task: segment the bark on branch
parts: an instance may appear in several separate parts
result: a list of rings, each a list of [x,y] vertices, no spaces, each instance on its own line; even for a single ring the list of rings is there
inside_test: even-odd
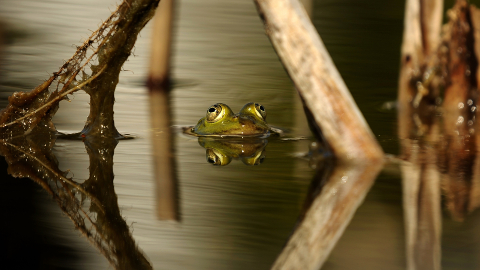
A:
[[[374,137],[335,66],[303,7],[297,0],[255,0],[260,17],[264,20],[266,32],[287,71],[294,82],[306,106],[312,113],[314,122],[319,128],[335,155],[342,159],[377,159],[383,156],[383,152]]]

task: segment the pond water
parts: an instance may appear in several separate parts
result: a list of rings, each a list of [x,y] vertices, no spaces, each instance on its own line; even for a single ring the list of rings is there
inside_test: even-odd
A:
[[[134,135],[135,139],[118,142],[113,159],[114,186],[121,215],[129,226],[133,239],[155,269],[269,269],[286,242],[300,216],[309,185],[315,174],[308,161],[297,157],[308,152],[309,143],[313,140],[298,102],[294,87],[272,48],[252,1],[184,0],[177,4],[174,42],[173,71],[174,85],[171,98],[174,125],[194,125],[209,106],[218,102],[226,103],[236,112],[247,102],[255,101],[265,106],[270,124],[289,130],[288,137],[306,136],[309,140],[285,141],[272,139],[267,143],[264,162],[258,166],[247,166],[239,160],[234,160],[227,166],[213,166],[206,161],[205,150],[196,139],[177,133],[174,139],[175,160],[177,164],[180,222],[158,220],[156,214],[157,201],[152,161],[148,95],[145,83],[148,67],[151,26],[147,25],[138,40],[133,55],[124,66],[116,92],[115,123],[120,132]],[[332,1],[313,1],[313,21],[360,109],[386,153],[397,155],[399,151],[395,110],[382,110],[382,104],[396,99],[404,1]],[[5,107],[9,95],[15,91],[28,91],[44,80],[74,53],[75,49],[115,8],[115,1],[69,1],[1,0],[0,17],[6,40],[0,58],[0,106]],[[45,191],[29,179],[15,179],[7,174],[6,164],[2,163],[2,174],[0,202],[4,213],[1,223],[2,255],[18,269],[54,269],[107,269],[110,263],[74,227],[71,221]],[[322,269],[402,269],[406,267],[405,239],[400,170],[397,166],[388,166],[378,177]],[[463,222],[453,221],[445,209],[442,218],[442,268],[447,269],[480,269],[480,235],[475,229],[480,223],[479,211],[472,212]],[[83,142],[57,139],[53,150],[61,170],[70,170],[74,180],[81,183],[89,178],[89,157]],[[70,102],[62,102],[54,120],[57,130],[76,133],[82,129],[89,109],[87,94],[77,92]]]

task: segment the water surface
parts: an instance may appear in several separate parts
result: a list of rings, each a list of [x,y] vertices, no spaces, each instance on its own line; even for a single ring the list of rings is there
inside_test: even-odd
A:
[[[150,25],[146,26],[137,42],[134,53],[124,67],[116,93],[115,120],[119,132],[135,134],[135,140],[122,141],[115,147],[114,164],[114,185],[121,213],[128,225],[137,244],[156,269],[268,269],[287,240],[300,214],[309,184],[315,173],[307,161],[296,156],[308,151],[308,141],[288,141],[270,140],[266,148],[266,160],[261,166],[246,166],[237,159],[225,167],[213,166],[205,161],[205,149],[198,145],[197,139],[177,134],[174,147],[178,173],[181,223],[161,221],[154,214],[157,205],[152,163],[147,91],[144,84],[148,68]],[[224,102],[237,112],[246,102],[257,101],[266,107],[270,124],[291,130],[291,136],[310,136],[301,110],[295,101],[296,91],[264,33],[263,26],[251,1],[185,0],[178,3],[175,29],[173,67],[174,88],[172,93],[173,123],[177,125],[194,125],[212,103]],[[353,96],[386,153],[397,154],[399,149],[396,134],[396,113],[380,111],[381,103],[395,100],[396,94],[404,2],[363,1],[313,1],[313,21]],[[27,91],[37,85],[74,53],[75,47],[83,41],[115,7],[115,1],[24,1],[2,0],[0,19],[4,22],[9,42],[0,59],[0,105],[6,106],[6,97],[14,91]],[[70,221],[42,189],[26,179],[8,179],[2,182],[2,205],[10,222],[2,224],[5,248],[20,258],[31,257],[34,265],[60,265],[66,269],[107,269],[109,263],[76,231]],[[322,269],[405,269],[405,242],[401,182],[398,167],[392,166],[380,175]],[[462,223],[453,222],[446,212],[443,216],[442,259],[444,269],[475,269],[479,267],[478,252],[480,248],[475,226],[480,223],[477,210]],[[74,181],[82,182],[89,177],[89,161],[84,144],[79,141],[57,140],[54,149],[61,170],[71,170]],[[88,96],[78,92],[70,102],[62,102],[54,119],[57,129],[68,132],[81,130],[88,113]],[[41,251],[37,253],[26,244],[30,240]]]

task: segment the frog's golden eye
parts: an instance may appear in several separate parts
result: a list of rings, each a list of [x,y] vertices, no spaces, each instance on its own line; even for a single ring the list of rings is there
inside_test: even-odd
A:
[[[216,122],[222,118],[225,114],[225,109],[219,104],[214,104],[216,105],[212,105],[207,111],[206,118],[207,122],[213,123],[211,122]]]
[[[255,109],[256,109],[255,111],[258,116],[264,120],[266,120],[267,114],[263,105],[256,103],[255,104]]]
[[[265,150],[260,151],[262,152],[257,153],[254,155],[250,157],[246,157],[242,159],[242,162],[247,165],[258,165],[262,164],[265,159]]]
[[[207,156],[207,162],[211,163],[209,164],[217,165],[221,165],[221,161],[219,157],[214,155],[210,156]]]

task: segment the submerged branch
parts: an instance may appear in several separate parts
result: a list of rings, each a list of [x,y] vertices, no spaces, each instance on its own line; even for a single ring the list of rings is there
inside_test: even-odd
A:
[[[0,133],[4,137],[27,134],[33,130],[42,119],[50,121],[58,108],[58,104],[69,94],[81,89],[87,92],[90,96],[90,114],[86,122],[83,133],[88,136],[118,137],[119,135],[114,125],[113,114],[114,93],[121,68],[128,57],[136,41],[137,35],[153,15],[160,0],[124,0],[111,15],[82,45],[78,47],[74,55],[68,60],[46,81],[29,93],[16,92],[9,99],[9,104],[0,114]],[[50,91],[50,86],[55,82],[57,83],[56,90]],[[54,129],[53,123],[49,125]],[[91,70],[86,72],[87,67]],[[17,123],[21,125],[13,125]]]

